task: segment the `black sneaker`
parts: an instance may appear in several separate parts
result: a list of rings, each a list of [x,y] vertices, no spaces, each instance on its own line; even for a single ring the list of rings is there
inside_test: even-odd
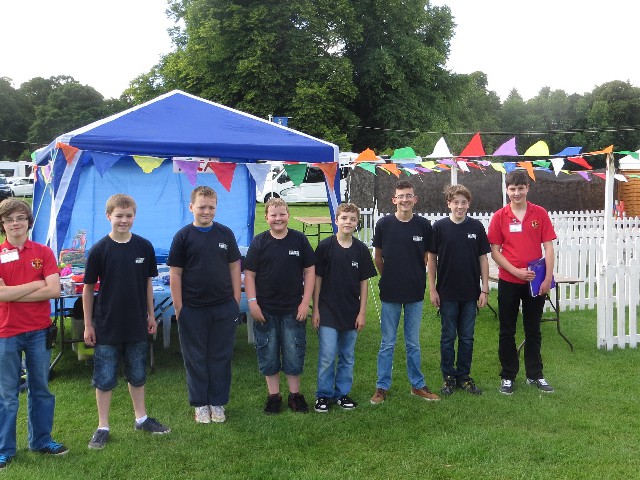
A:
[[[513,380],[503,378],[501,381],[501,385],[499,391],[501,393],[505,395],[512,395],[514,390],[514,384]]]
[[[347,395],[343,395],[338,398],[336,402],[338,406],[346,410],[350,410],[355,408],[357,407],[357,403],[348,396]]]
[[[538,389],[544,393],[552,393],[554,392],[554,388],[543,378],[539,379],[531,379],[527,378],[527,384],[533,385],[537,387]]]
[[[445,376],[443,385],[441,389],[441,393],[446,396],[453,394],[457,385],[455,377],[451,376]]]
[[[155,418],[149,417],[141,424],[135,422],[135,430],[148,432],[154,434],[166,434],[171,432],[170,428],[158,422]]]
[[[475,383],[471,377],[467,377],[467,378],[458,382],[458,387],[463,390],[474,395],[482,395],[482,390],[474,384]]]
[[[307,404],[303,395],[299,393],[290,393],[288,399],[288,405],[294,412],[303,413],[308,413],[309,409]]]
[[[277,394],[268,395],[267,403],[264,409],[264,414],[276,414],[280,413],[282,404],[282,397],[279,393]]]
[[[52,441],[50,441],[46,446],[42,448],[36,451],[43,454],[53,455],[57,455],[55,456],[62,455],[68,453],[68,448],[62,444]]]
[[[316,399],[315,406],[314,408],[316,412],[321,413],[327,413],[329,410],[329,399],[325,397],[317,397]]]
[[[12,459],[13,458],[7,455],[0,454],[0,469],[1,469],[5,468],[11,461]]]
[[[102,449],[105,445],[108,440],[109,436],[109,430],[101,429],[97,429],[94,433],[89,443],[88,444],[88,448],[93,449]]]

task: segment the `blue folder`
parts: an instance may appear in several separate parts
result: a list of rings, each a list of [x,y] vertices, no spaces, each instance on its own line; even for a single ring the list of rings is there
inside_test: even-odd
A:
[[[545,259],[544,257],[530,262],[528,262],[528,269],[534,272],[535,276],[533,280],[529,282],[530,288],[530,292],[531,296],[538,296],[539,294],[540,287],[545,278],[546,274],[546,266]],[[552,275],[551,287],[550,285],[551,289],[555,288],[555,281]]]

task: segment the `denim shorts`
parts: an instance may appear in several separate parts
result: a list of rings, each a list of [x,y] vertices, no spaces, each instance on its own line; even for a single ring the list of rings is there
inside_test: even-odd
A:
[[[306,347],[306,321],[297,321],[295,313],[285,314],[272,314],[263,311],[265,322],[254,322],[254,334],[259,370],[262,375],[267,376],[275,375],[281,370],[288,375],[300,375],[303,369]]]
[[[92,385],[96,388],[103,391],[111,391],[117,386],[118,366],[121,357],[124,361],[124,375],[129,384],[135,387],[143,386],[146,382],[146,369],[147,363],[148,341],[144,341],[118,344],[114,345],[96,345],[94,351],[94,369]]]

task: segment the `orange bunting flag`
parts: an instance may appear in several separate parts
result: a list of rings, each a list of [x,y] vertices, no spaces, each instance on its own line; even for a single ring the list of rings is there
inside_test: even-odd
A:
[[[79,150],[78,148],[59,142],[56,143],[56,148],[61,149],[65,157],[67,164],[71,164],[75,156]]]
[[[476,133],[467,146],[463,150],[458,157],[482,157],[486,155],[483,147],[481,142],[480,133]]]
[[[534,182],[535,180],[535,176],[532,162],[528,161],[524,162],[518,162],[518,166],[519,166],[527,170],[529,176]]]
[[[591,171],[592,167],[592,166],[588,164],[586,160],[582,157],[568,157],[567,160],[577,164]]]
[[[229,192],[230,192],[232,182],[234,174],[237,164],[233,163],[213,162],[208,162],[207,166],[213,171],[221,185]]]
[[[331,190],[333,190],[333,188],[337,171],[338,164],[334,162],[330,163],[326,163],[312,164],[316,167],[323,171],[326,179],[327,184],[329,185]]]
[[[361,162],[374,161],[378,160],[378,159],[373,150],[369,148],[368,148],[361,152],[355,160],[355,162]]]
[[[396,164],[390,163],[381,165],[378,166],[389,173],[393,174],[397,177],[399,177],[401,172]]]
[[[613,145],[609,145],[611,146],[605,148],[605,149],[597,151],[589,152],[583,155],[590,155],[603,154],[612,153],[613,151]]]

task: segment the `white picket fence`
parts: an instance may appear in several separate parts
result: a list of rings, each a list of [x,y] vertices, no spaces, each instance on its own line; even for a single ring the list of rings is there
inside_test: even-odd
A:
[[[615,249],[615,265],[606,265],[603,259],[604,229],[604,215],[602,211],[581,212],[549,212],[557,237],[555,245],[555,272],[565,276],[579,279],[580,283],[559,285],[560,311],[598,308],[598,347],[611,349],[613,345],[623,348],[629,346],[635,349],[640,339],[638,332],[636,315],[640,300],[640,218],[636,217],[614,220],[616,237],[611,242]],[[370,247],[376,222],[382,215],[375,209],[362,209],[358,237]],[[488,228],[492,212],[472,215]],[[419,213],[433,222],[445,217],[448,213]],[[599,283],[603,283],[600,273],[606,270],[609,279],[607,292]],[[605,322],[603,318],[612,318],[616,311],[616,322]],[[546,309],[551,308],[547,302]]]

